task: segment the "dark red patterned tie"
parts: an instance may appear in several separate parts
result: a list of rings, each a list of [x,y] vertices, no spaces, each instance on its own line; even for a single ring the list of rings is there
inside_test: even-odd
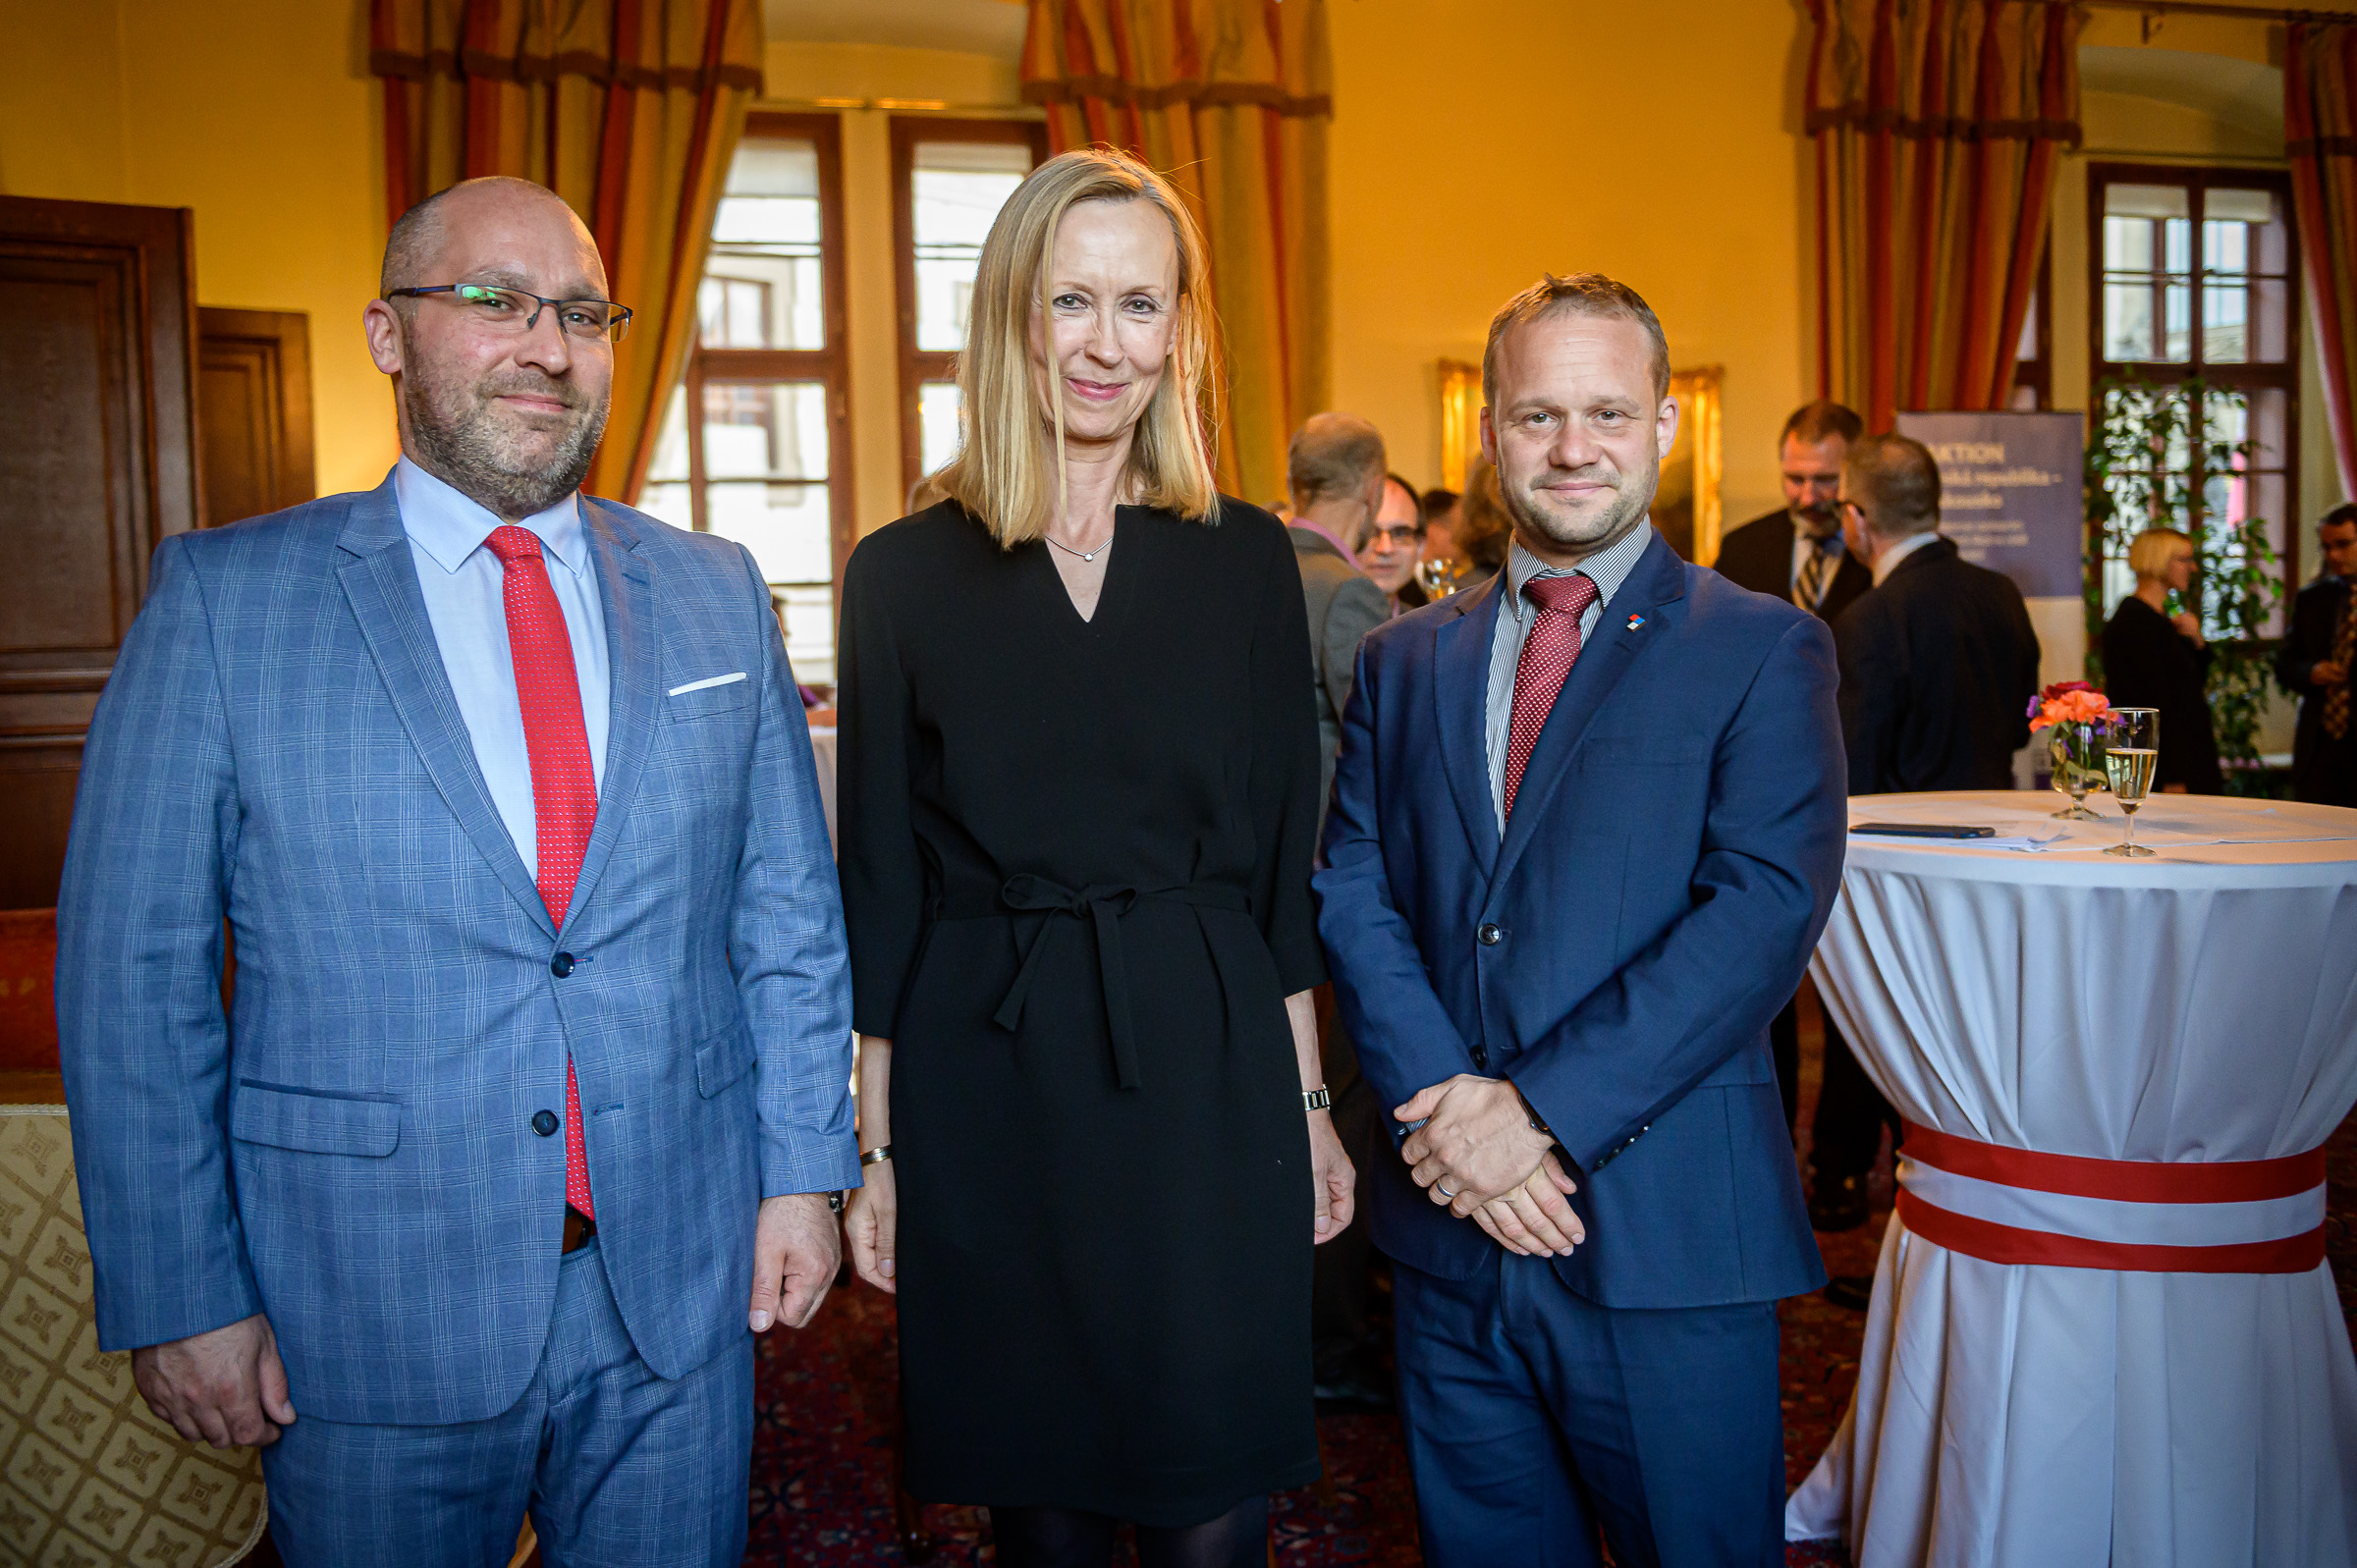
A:
[[[1523,644],[1515,675],[1504,787],[1504,812],[1509,819],[1519,783],[1553,705],[1581,650],[1580,617],[1600,593],[1595,582],[1583,574],[1532,578],[1522,589],[1536,609],[1536,618]]]
[[[554,921],[563,925],[596,815],[597,801],[576,666],[564,615],[551,585],[538,537],[521,526],[504,525],[492,530],[485,543],[505,568],[504,604],[533,789],[537,852],[537,886]],[[584,1217],[593,1218],[576,1073],[569,1055],[565,1112],[567,1202]]]

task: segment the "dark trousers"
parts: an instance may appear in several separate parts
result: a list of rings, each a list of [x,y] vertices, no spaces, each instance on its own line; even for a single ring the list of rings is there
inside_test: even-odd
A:
[[[1814,1114],[1812,1163],[1818,1181],[1868,1173],[1877,1159],[1884,1127],[1889,1126],[1895,1142],[1900,1126],[1898,1114],[1865,1073],[1829,1012],[1824,1019],[1825,1048],[1821,1089]]]
[[[1321,1379],[1342,1374],[1369,1340],[1372,1248],[1366,1209],[1371,1193],[1370,1162],[1376,1157],[1398,1158],[1394,1153],[1374,1149],[1379,1112],[1373,1088],[1363,1076],[1354,1076],[1331,1108],[1336,1130],[1356,1170],[1356,1211],[1350,1226],[1313,1250],[1312,1341],[1316,1370]]]
[[[2334,739],[2323,733],[2320,726],[2296,754],[2293,778],[2293,794],[2299,801],[2346,807],[2357,806],[2357,735]]]
[[[1773,1302],[1664,1310],[1605,1308],[1570,1291],[1546,1259],[1514,1257],[1500,1250],[1469,1280],[1452,1281],[1394,1264],[1400,1407],[1428,1568],[1597,1568],[1599,1530],[1622,1568],[1768,1568],[1785,1561],[1781,1524],[1784,1484],[1777,1312]]]

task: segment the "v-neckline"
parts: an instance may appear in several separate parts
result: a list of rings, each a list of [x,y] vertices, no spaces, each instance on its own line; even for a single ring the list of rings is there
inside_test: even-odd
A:
[[[1116,506],[1113,530],[1095,555],[1111,549],[1113,553],[1105,558],[1105,571],[1099,585],[1093,613],[1082,615],[1069,587],[1065,581],[1054,558],[1056,548],[1043,537],[1040,541],[1040,552],[1057,598],[1074,622],[1083,629],[1101,629],[1118,569],[1129,551],[1129,547],[1117,548],[1125,536],[1123,526],[1123,514],[1131,509],[1126,506]]]

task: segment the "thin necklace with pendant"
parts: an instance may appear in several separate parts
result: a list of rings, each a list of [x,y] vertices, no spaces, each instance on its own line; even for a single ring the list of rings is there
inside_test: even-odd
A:
[[[1091,563],[1111,545],[1114,539],[1111,535],[1093,551],[1083,552],[1064,544],[1043,533],[1042,537],[1045,542],[1066,553],[1076,557],[1085,563]]]

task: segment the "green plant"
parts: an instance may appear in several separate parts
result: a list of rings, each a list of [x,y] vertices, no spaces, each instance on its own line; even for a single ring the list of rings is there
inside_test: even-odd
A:
[[[2088,526],[2085,594],[2088,638],[2087,678],[2102,686],[2101,637],[2108,605],[2134,586],[2123,563],[2130,541],[2148,527],[2174,527],[2195,541],[2196,587],[2206,636],[2214,650],[2206,688],[2220,760],[2254,763],[2260,716],[2269,699],[2271,675],[2261,632],[2282,594],[2279,563],[2261,517],[2227,518],[2228,490],[2255,448],[2246,435],[2246,395],[2194,379],[2163,386],[2132,376],[2099,383],[2083,480]],[[2228,789],[2238,793],[2266,792],[2266,777],[2255,768],[2229,768]],[[2197,607],[2171,594],[2169,612]]]

